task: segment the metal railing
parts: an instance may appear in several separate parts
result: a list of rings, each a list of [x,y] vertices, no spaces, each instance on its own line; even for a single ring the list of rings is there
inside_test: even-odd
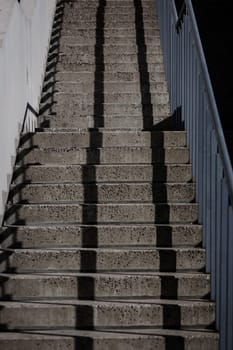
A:
[[[172,111],[177,113],[183,126],[187,132],[187,140],[190,150],[193,167],[193,173],[196,183],[196,195],[199,206],[199,220],[203,227],[203,245],[206,249],[206,271],[211,273],[211,296],[216,302],[216,326],[220,333],[220,350],[233,350],[233,256],[232,252],[233,244],[233,172],[224,137],[212,87],[203,50],[191,0],[186,0],[180,17],[178,18],[174,0],[157,0],[157,6],[166,75],[169,88]]]

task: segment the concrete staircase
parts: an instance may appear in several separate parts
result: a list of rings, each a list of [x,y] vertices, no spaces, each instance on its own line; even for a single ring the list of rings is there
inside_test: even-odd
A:
[[[158,26],[154,1],[150,0],[76,0],[70,1],[58,1],[41,104],[40,128],[33,134],[22,135],[7,209],[1,235],[1,259],[0,346],[2,350],[140,350],[218,350],[218,335],[214,331],[215,305],[210,299],[210,276],[205,273],[205,251],[202,247],[202,228],[198,223],[198,207],[195,201],[195,184],[193,183],[185,132],[175,130],[169,107],[169,100],[164,73]]]

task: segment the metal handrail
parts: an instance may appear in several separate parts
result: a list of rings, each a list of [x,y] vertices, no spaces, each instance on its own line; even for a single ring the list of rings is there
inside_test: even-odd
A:
[[[187,142],[190,148],[191,161],[193,165],[193,174],[196,184],[196,198],[199,205],[199,222],[203,227],[203,243],[206,253],[206,272],[211,272],[211,298],[216,301],[216,326],[220,334],[220,350],[233,350],[233,334],[232,330],[233,318],[233,256],[232,252],[233,240],[233,171],[225,140],[205,57],[191,0],[184,0],[185,7],[178,17],[174,0],[156,0],[164,59],[165,70],[170,96],[171,109],[177,119],[178,127],[183,126],[187,132]]]
[[[212,116],[216,134],[218,141],[218,145],[222,160],[225,171],[225,175],[227,179],[229,193],[231,200],[232,205],[233,203],[233,174],[231,162],[225,140],[218,110],[211,82],[208,70],[203,48],[201,41],[196,19],[193,8],[191,0],[185,0],[188,11],[192,22],[194,36],[195,34],[196,47],[198,51],[201,64],[203,77],[205,81],[206,87],[206,92],[208,95],[210,104],[210,108],[212,109],[211,117]]]

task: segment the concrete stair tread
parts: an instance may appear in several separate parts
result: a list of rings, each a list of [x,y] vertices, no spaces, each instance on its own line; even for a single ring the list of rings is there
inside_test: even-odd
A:
[[[99,248],[100,247],[94,248],[78,247],[60,248],[29,248],[25,249],[21,248],[11,249],[13,248],[5,249],[4,252],[13,253],[27,253],[31,252],[34,253],[53,252],[59,252],[57,253],[63,252],[67,253],[82,252],[80,251],[87,252],[96,252],[97,254],[101,252],[113,252],[111,253],[118,252],[140,252],[138,251],[145,252],[167,251],[182,252],[188,251],[205,252],[204,248],[198,247],[153,247],[149,246],[139,247],[132,247],[128,246],[130,247],[110,247],[112,248],[107,247],[107,248],[103,247]]]
[[[41,224],[37,226],[27,225],[29,226],[13,226],[3,227],[1,236],[2,238],[1,243],[3,248],[15,247],[28,248],[47,248],[51,247],[55,248],[60,247],[97,247],[97,242],[99,247],[145,246],[162,247],[194,247],[201,246],[202,240],[202,226],[197,224],[187,225],[176,225],[134,224],[102,225],[86,225],[82,224],[78,225],[72,225],[58,224],[57,225]],[[93,234],[95,238],[97,231],[98,242],[93,239]],[[85,233],[85,241],[83,239]]]
[[[84,148],[76,147],[41,147],[22,148],[18,150],[17,165],[28,164],[68,164],[79,165],[83,164],[87,165],[102,164],[113,164],[117,165],[122,164],[189,164],[189,149],[186,147],[163,147],[125,146],[105,147],[101,148],[97,147],[82,147]]]
[[[151,204],[145,203],[141,204],[135,203],[113,204],[112,203],[104,204],[58,204],[15,204],[6,211],[5,220],[5,224],[35,224],[39,225],[43,222],[54,224],[64,222],[72,224],[79,223],[87,223],[92,224],[98,222],[99,224],[104,223],[112,224],[115,223],[168,223],[195,223],[198,219],[198,208],[197,204],[189,203],[163,203]]]
[[[56,271],[61,271],[65,272],[72,271],[101,272],[113,271],[118,272],[122,271],[126,272],[131,271],[149,271],[174,272],[180,272],[203,271],[205,266],[205,252],[203,248],[189,247],[154,248],[148,247],[129,247],[93,248],[72,248],[48,248],[38,249],[34,248],[22,249],[5,249],[2,253],[1,270],[22,272],[45,271],[49,272]]]
[[[129,183],[125,182],[119,183],[100,183],[97,182],[92,184],[37,184],[27,184],[12,186],[9,196],[9,201],[16,203],[55,203],[59,202],[66,203],[98,203],[128,203],[132,202],[155,203],[165,202],[172,203],[190,203],[194,201],[195,197],[195,186],[191,183],[148,183],[137,183],[133,182]]]
[[[208,330],[176,330],[170,329],[168,330],[160,328],[152,328],[140,327],[142,328],[121,329],[111,330],[102,328],[97,331],[93,330],[78,330],[60,329],[58,330],[52,329],[48,331],[44,330],[31,331],[23,332],[0,332],[0,340],[4,339],[4,338],[8,339],[9,335],[10,335],[12,339],[30,339],[34,338],[39,339],[42,337],[49,339],[54,337],[59,338],[63,336],[68,337],[85,336],[92,336],[98,338],[108,338],[112,339],[112,337],[116,338],[120,337],[121,338],[130,338],[146,336],[163,336],[170,335],[188,338],[198,337],[202,338],[209,337],[219,338],[218,334],[214,331]]]
[[[84,83],[85,82],[94,81],[96,78],[98,82],[103,80],[103,77],[107,85],[108,82],[113,83],[118,83],[123,81],[125,84],[140,81],[140,72],[98,72],[100,73],[94,72],[77,72],[65,70],[66,71],[61,70],[57,72],[55,76],[57,81],[62,81],[67,83],[72,82]],[[158,82],[165,84],[164,77],[164,73],[152,72],[149,75],[151,85],[152,84]]]
[[[90,64],[86,63],[81,65],[78,65],[74,63],[70,63],[65,60],[64,61],[66,62],[59,62],[57,65],[58,72],[69,72],[71,71],[75,73],[76,72],[89,73],[97,72],[97,74],[105,72],[112,73],[139,73],[139,68],[137,63],[131,63],[133,62],[125,63],[113,63],[105,62],[104,67],[104,71],[103,68],[100,64],[95,65],[97,64],[92,63]],[[160,64],[156,63],[148,63],[147,66],[148,71],[150,74],[155,72],[160,73],[164,76],[164,68],[161,62]]]
[[[148,328],[140,328],[138,329],[122,330],[124,329],[116,330],[103,329],[98,331],[72,330],[61,329],[58,331],[55,330],[43,331],[34,330],[31,335],[29,330],[25,333],[22,332],[0,333],[0,345],[5,346],[4,350],[25,350],[25,344],[29,345],[31,350],[58,350],[58,346],[62,346],[62,350],[77,350],[77,345],[87,350],[94,346],[96,350],[111,350],[114,346],[117,350],[124,349],[133,350],[143,348],[143,350],[167,350],[169,345],[172,350],[175,347],[187,346],[187,350],[196,350],[197,348],[201,350],[218,350],[218,335],[210,330],[191,331],[183,330],[168,330]]]
[[[128,299],[127,297],[125,300],[122,298],[118,300],[113,299],[112,301],[110,297],[109,300],[79,300],[75,299],[69,300],[63,300],[57,299],[51,300],[47,303],[48,302],[41,302],[41,299],[36,300],[33,302],[28,303],[23,301],[19,302],[15,301],[15,302],[8,301],[4,302],[0,301],[0,308],[3,304],[6,308],[13,306],[17,308],[21,308],[22,306],[28,308],[32,307],[33,308],[40,307],[41,304],[43,308],[49,307],[50,305],[54,305],[55,307],[59,307],[59,305],[69,305],[73,306],[78,305],[86,305],[95,307],[102,304],[107,306],[112,303],[119,306],[124,305],[130,306],[130,304],[138,306],[139,305],[171,305],[188,306],[197,305],[195,306],[209,305],[214,307],[214,302],[209,300],[183,300],[161,299],[153,299],[147,300],[143,298],[141,299],[135,298]]]
[[[133,327],[151,327],[155,326],[160,327],[164,325],[168,328],[208,328],[213,327],[215,315],[215,304],[210,301],[201,300],[201,301],[153,299],[148,301],[144,299],[127,299],[102,301],[84,300],[64,300],[54,299],[50,301],[44,301],[40,300],[31,302],[0,302],[0,307],[3,306],[2,319],[12,330],[21,328],[28,329],[50,329],[52,324],[58,329],[66,327],[75,329],[82,328],[99,328],[106,327],[110,329],[117,327],[124,327],[125,329]],[[23,319],[20,316],[22,311],[28,317]],[[43,321],[38,317],[42,312],[45,318]],[[178,315],[173,312],[178,309],[181,311]]]
[[[94,148],[96,146],[102,147],[120,146],[153,146],[158,145],[166,147],[177,146],[186,146],[186,133],[182,131],[150,131],[120,130],[106,130],[98,131],[94,130],[84,131],[77,130],[59,131],[51,131],[48,129],[33,134],[27,134],[26,136],[22,135],[20,143],[21,147],[41,145],[43,147],[64,147],[69,146],[86,147],[90,147]]]
[[[93,148],[92,146],[84,147],[77,147],[79,146],[71,147],[47,147],[43,147],[43,145],[39,146],[31,147],[28,149],[45,150],[43,151],[64,150],[80,150],[84,149],[89,150],[93,150]],[[105,148],[99,147],[94,147],[94,149],[100,149],[98,150],[105,149],[103,150],[110,149],[110,150],[113,149],[118,148],[119,150],[124,149],[136,149],[134,150],[144,149],[149,150],[154,148],[156,147],[150,146],[142,146],[138,145],[136,146],[128,146],[104,147]],[[182,149],[187,150],[187,147],[183,146],[167,147],[160,147],[162,146],[158,147],[161,149]],[[20,151],[22,148],[17,149]],[[140,163],[143,164],[147,164],[145,163]],[[158,150],[158,148],[155,149]]]
[[[0,278],[3,277],[9,279],[24,279],[28,280],[33,279],[37,280],[39,278],[48,279],[52,278],[55,279],[60,277],[64,278],[81,277],[91,277],[94,279],[101,277],[109,277],[116,278],[120,277],[125,278],[128,276],[132,277],[136,276],[161,278],[162,277],[173,277],[178,279],[181,278],[191,278],[209,280],[210,278],[210,274],[202,272],[197,271],[187,272],[173,272],[143,271],[135,271],[126,272],[122,271],[118,272],[118,271],[91,273],[85,272],[72,272],[68,271],[64,273],[65,272],[59,272],[55,271],[53,272],[39,271],[41,272],[18,273],[12,272],[14,273],[3,272],[5,273],[0,273]]]
[[[72,271],[52,272],[43,271],[33,272],[23,272],[19,274],[13,273],[4,273],[0,274],[0,280],[4,288],[0,293],[0,297],[5,300],[24,301],[31,301],[39,298],[43,300],[57,298],[66,300],[76,298],[80,299],[105,300],[139,298],[148,300],[157,298],[187,300],[201,300],[209,297],[210,289],[210,275],[193,271],[193,273],[188,272],[184,273],[163,273],[152,271],[139,271],[135,272],[131,271],[118,271],[93,273]]]
[[[142,165],[138,164],[132,165],[123,164],[119,165],[88,165],[90,166],[55,164],[48,165],[42,164],[43,165],[18,166],[20,165],[15,166],[14,171],[13,180],[14,184],[23,184],[27,183],[36,184],[46,184],[53,183],[62,184],[101,183],[143,183],[151,182],[158,183],[192,183],[192,168],[190,164],[176,165],[169,164],[165,165],[157,165],[155,170],[152,164]]]

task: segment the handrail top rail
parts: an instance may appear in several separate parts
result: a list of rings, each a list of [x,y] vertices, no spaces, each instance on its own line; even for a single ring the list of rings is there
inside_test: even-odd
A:
[[[230,159],[223,132],[219,114],[214,94],[213,89],[208,70],[203,48],[201,41],[196,19],[196,18],[191,0],[184,0],[184,4],[186,5],[186,9],[190,16],[191,22],[193,29],[194,37],[199,56],[202,71],[204,80],[206,87],[206,92],[208,96],[209,106],[212,112],[211,114],[215,130],[218,143],[218,149],[223,163],[223,167],[225,171],[224,175],[225,175],[229,188],[229,195],[233,206],[233,171]],[[176,27],[180,25],[180,19],[176,14],[177,18]],[[173,4],[175,5],[173,0]]]

